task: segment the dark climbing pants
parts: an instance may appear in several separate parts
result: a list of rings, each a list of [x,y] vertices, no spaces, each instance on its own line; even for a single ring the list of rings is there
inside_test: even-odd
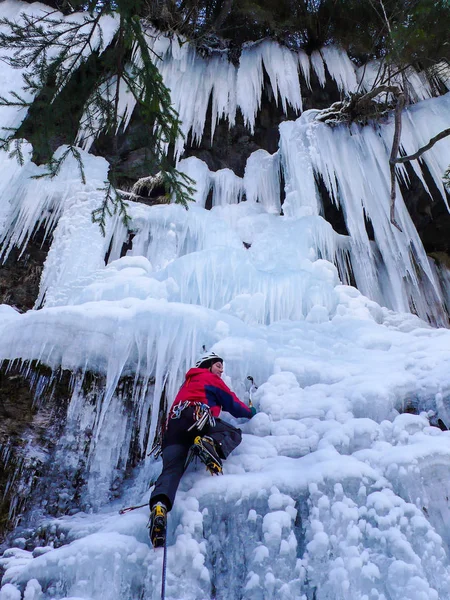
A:
[[[242,438],[241,430],[217,418],[215,420],[215,425],[206,424],[200,432],[195,426],[189,431],[194,422],[194,407],[187,407],[181,414],[179,418],[169,420],[162,447],[163,469],[156,483],[150,499],[150,507],[160,500],[171,510],[179,483],[184,472],[187,457],[194,440],[199,435],[206,435],[214,439],[219,456],[224,459],[238,446]]]

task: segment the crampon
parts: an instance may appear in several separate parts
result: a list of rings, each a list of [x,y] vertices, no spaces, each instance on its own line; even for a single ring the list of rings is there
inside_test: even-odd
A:
[[[162,503],[158,502],[152,509],[148,526],[150,539],[154,548],[163,547],[165,544],[166,533],[167,517],[167,509]]]
[[[211,475],[218,475],[223,473],[222,462],[216,451],[214,440],[208,436],[197,436],[194,441],[193,446],[193,451],[205,465],[207,470],[209,471]]]

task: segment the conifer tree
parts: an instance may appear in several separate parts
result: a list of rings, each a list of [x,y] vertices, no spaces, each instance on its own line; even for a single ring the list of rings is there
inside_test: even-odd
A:
[[[167,154],[168,149],[181,133],[178,115],[171,105],[170,93],[153,61],[146,39],[145,22],[140,18],[145,0],[92,0],[86,3],[76,1],[64,4],[68,17],[55,10],[32,16],[24,14],[19,21],[0,19],[3,30],[0,34],[0,47],[15,50],[8,60],[11,65],[23,70],[24,90],[36,100],[29,100],[16,92],[0,96],[0,105],[12,105],[29,108],[33,107],[44,123],[39,132],[44,139],[38,140],[48,166],[48,176],[57,175],[64,159],[71,153],[77,160],[83,180],[84,172],[79,147],[102,134],[108,136],[111,141],[109,181],[105,183],[105,195],[103,205],[92,214],[104,232],[107,216],[118,211],[127,223],[126,201],[117,189],[119,159],[117,141],[123,118],[120,109],[121,94],[125,88],[134,98],[149,138],[147,165],[150,173],[160,171],[166,194],[172,194],[176,201],[186,206],[193,191],[191,180],[174,168]],[[72,85],[73,93],[77,89],[76,80],[83,68],[86,85],[77,93],[80,127],[77,138],[73,134],[66,151],[56,160],[49,154],[50,146],[49,133],[52,129],[46,121],[62,121],[69,116],[66,89]],[[116,18],[117,30],[111,45],[104,49],[101,20],[106,14]],[[24,129],[23,125],[10,130],[0,141],[0,148],[10,148],[13,141],[20,137]],[[82,13],[70,19],[70,12],[79,7],[84,9]],[[16,145],[13,149],[20,160]]]

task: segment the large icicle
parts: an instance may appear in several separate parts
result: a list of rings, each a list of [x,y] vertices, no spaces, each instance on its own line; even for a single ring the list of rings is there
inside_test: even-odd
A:
[[[362,91],[369,91],[374,87],[389,80],[391,85],[396,85],[405,90],[408,95],[409,100],[413,102],[418,102],[432,97],[433,93],[430,81],[434,78],[440,83],[445,83],[445,72],[438,69],[426,71],[418,71],[411,66],[403,70],[397,68],[392,66],[389,72],[384,64],[377,61],[370,61],[357,69],[356,76]]]
[[[336,81],[339,90],[346,92],[351,92],[357,89],[357,84],[355,67],[344,50],[337,46],[324,46],[321,51],[324,61],[332,78]]]

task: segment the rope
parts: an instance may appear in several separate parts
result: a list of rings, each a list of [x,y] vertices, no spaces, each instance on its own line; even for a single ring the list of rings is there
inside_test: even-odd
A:
[[[166,531],[164,543],[163,554],[162,580],[161,589],[161,600],[165,600],[165,590],[166,580],[167,558],[167,523],[166,525]]]

